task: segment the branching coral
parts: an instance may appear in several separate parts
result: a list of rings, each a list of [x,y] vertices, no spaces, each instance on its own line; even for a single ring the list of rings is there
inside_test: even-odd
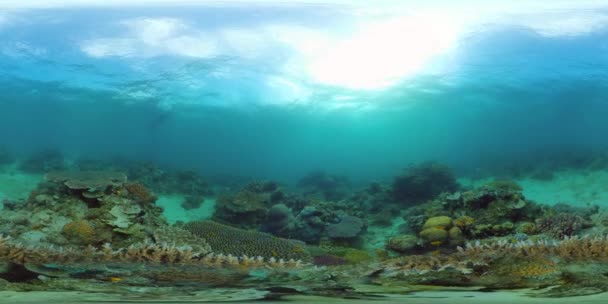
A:
[[[150,242],[137,243],[125,248],[114,249],[110,244],[106,244],[100,249],[90,246],[85,248],[67,247],[24,246],[7,237],[0,235],[0,262],[10,262],[18,264],[32,263],[37,264],[55,263],[60,264],[79,263],[114,262],[164,264],[190,264],[217,267],[221,266],[247,268],[269,267],[274,268],[290,268],[303,266],[302,262],[298,260],[288,260],[250,256],[237,256],[221,254],[210,252],[194,252],[190,246],[177,246],[169,244],[157,244]]]
[[[304,244],[289,240],[275,237],[269,234],[254,231],[250,231],[236,228],[210,221],[197,221],[188,223],[183,227],[193,234],[206,240],[214,251],[225,254],[255,256],[262,256],[266,258],[272,258],[295,259],[309,261],[311,257]]]
[[[521,241],[514,244],[504,240],[491,243],[482,244],[479,240],[474,243],[468,243],[464,248],[458,247],[459,253],[466,257],[489,257],[493,259],[505,256],[519,256],[523,257],[538,256],[552,256],[567,260],[608,260],[608,235],[601,237],[566,237],[560,241],[554,241],[540,240],[535,242],[531,241]]]
[[[588,222],[580,216],[568,213],[559,213],[552,216],[544,217],[538,220],[537,221],[537,226],[540,231],[545,232],[552,236],[552,237],[560,239],[566,236],[570,236],[574,235],[582,229],[591,225]]]

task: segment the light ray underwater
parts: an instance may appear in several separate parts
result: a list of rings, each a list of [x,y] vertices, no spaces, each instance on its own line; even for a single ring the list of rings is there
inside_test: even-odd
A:
[[[608,292],[608,3],[592,0],[570,1],[411,1],[303,0],[299,1],[109,0],[7,0],[0,2],[0,303],[164,302],[367,303],[604,303]]]

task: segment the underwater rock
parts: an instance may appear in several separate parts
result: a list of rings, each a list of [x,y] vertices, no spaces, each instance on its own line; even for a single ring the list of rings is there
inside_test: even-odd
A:
[[[459,187],[455,177],[450,169],[446,166],[431,162],[427,162],[421,164],[409,167],[402,175],[395,177],[392,188],[394,199],[404,205],[411,205],[427,201],[444,192],[451,193],[457,191]]]

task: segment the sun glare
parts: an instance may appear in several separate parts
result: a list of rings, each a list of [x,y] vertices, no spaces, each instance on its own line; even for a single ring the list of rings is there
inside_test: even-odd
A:
[[[451,49],[455,44],[460,34],[461,25],[455,19],[442,15],[421,14],[405,16],[383,21],[362,24],[357,32],[346,39],[335,41],[327,51],[312,60],[308,70],[313,79],[325,84],[356,89],[381,89],[392,85],[423,70],[426,64],[435,57]]]

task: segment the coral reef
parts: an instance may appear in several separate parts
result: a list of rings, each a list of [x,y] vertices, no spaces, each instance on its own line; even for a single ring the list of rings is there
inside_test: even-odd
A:
[[[535,233],[536,227],[533,222],[543,215],[548,208],[539,205],[525,199],[521,192],[521,187],[510,181],[494,181],[473,190],[449,194],[445,193],[426,203],[412,207],[405,212],[405,218],[411,231],[418,233],[424,230],[425,223],[430,219],[443,219],[447,222],[448,217],[452,219],[452,225],[442,225],[444,228],[426,232],[425,236],[444,239],[434,239],[430,242],[446,241],[448,229],[452,229],[451,234],[459,239],[451,244],[457,244],[465,238],[473,239],[508,235],[517,231],[528,233]]]
[[[219,197],[216,206],[216,211],[213,218],[217,221],[230,224],[235,225],[241,228],[254,229],[260,229],[266,220],[268,210],[271,206],[280,202],[284,195],[276,184],[271,182],[255,182],[249,184],[245,187],[233,195],[226,194]]]
[[[95,243],[97,240],[97,235],[96,230],[94,226],[90,221],[82,220],[76,220],[68,223],[64,225],[62,229],[62,233],[66,236],[67,239],[72,241],[72,242],[84,245],[89,245]]]
[[[301,189],[306,196],[310,196],[326,200],[335,201],[343,199],[348,195],[350,188],[350,183],[346,177],[328,174],[322,171],[315,171],[309,173],[300,179],[297,184],[297,187]]]
[[[427,201],[444,192],[453,192],[458,190],[458,185],[455,177],[448,167],[437,163],[429,162],[409,167],[402,175],[395,177],[392,187],[394,199],[405,206],[409,206]]]
[[[342,217],[339,222],[335,224],[331,224],[327,226],[327,234],[331,239],[344,240],[351,240],[357,238],[363,231],[365,227],[364,221],[358,217],[346,215],[347,216]]]
[[[289,268],[302,266],[301,261],[291,260],[287,261],[274,258],[267,258],[252,256],[244,256],[240,257],[209,252],[194,252],[190,246],[178,246],[167,244],[158,244],[146,242],[133,244],[128,247],[115,249],[108,243],[98,249],[89,245],[82,250],[72,247],[53,247],[25,246],[15,242],[9,237],[0,235],[0,261],[13,263],[22,265],[27,264],[45,264],[49,263],[78,265],[80,263],[112,262],[129,263],[174,264],[191,264],[215,267],[222,266],[245,267],[251,268],[268,267]]]
[[[146,188],[143,184],[135,182],[125,183],[124,187],[132,197],[135,200],[142,203],[147,204],[155,202],[157,198],[151,191]]]
[[[567,236],[574,236],[583,229],[591,227],[591,223],[580,216],[570,213],[558,213],[558,214],[546,216],[539,219],[536,222],[537,229],[541,232],[546,233],[555,238],[561,239]]]
[[[209,196],[213,194],[213,190],[209,184],[199,173],[190,170],[184,171],[179,170],[161,169],[152,163],[142,162],[136,163],[128,162],[125,164],[120,164],[119,167],[123,168],[127,173],[129,180],[143,184],[146,188],[153,189],[156,193],[163,194],[179,194],[197,196]]]
[[[239,256],[261,256],[268,259],[271,258],[288,260],[293,259],[297,260],[310,261],[311,257],[305,245],[296,241],[278,238],[266,233],[245,230],[232,227],[211,221],[197,221],[185,224],[183,228],[193,234],[206,240],[214,252]]]

